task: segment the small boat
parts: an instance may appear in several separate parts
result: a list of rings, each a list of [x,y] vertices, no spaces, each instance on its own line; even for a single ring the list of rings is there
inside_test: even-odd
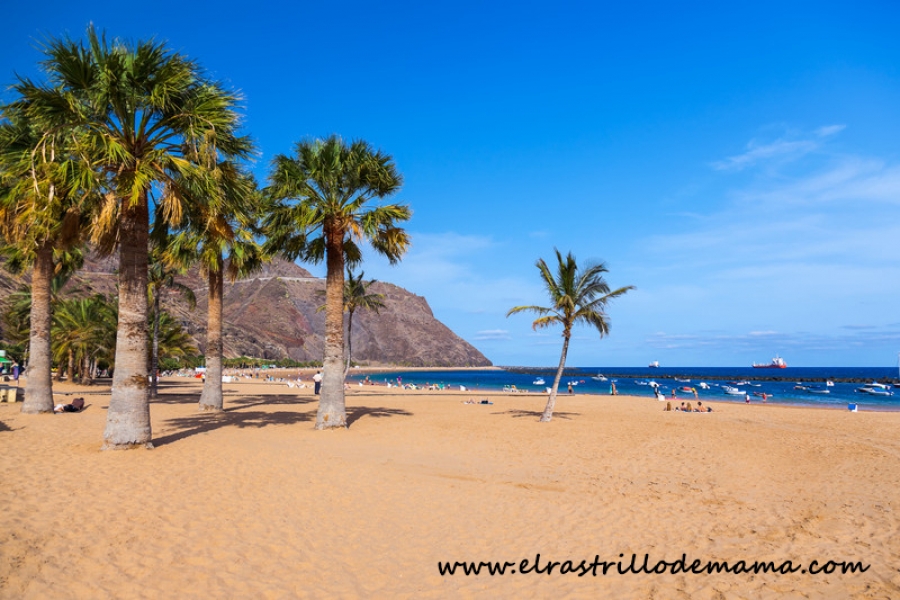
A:
[[[697,385],[702,389],[705,389],[703,390],[709,389],[710,386],[705,382],[701,382]]]
[[[830,380],[828,380],[824,383],[826,383],[826,387],[832,387],[834,386],[834,382]]]
[[[596,376],[592,376],[591,379],[594,380],[603,382],[609,380],[602,374],[597,374]]]
[[[690,383],[691,380],[690,379],[678,378],[676,376],[675,381],[677,382],[686,383]]]
[[[683,386],[680,388],[678,388],[682,391],[690,393],[694,390],[689,386]]]
[[[795,385],[793,389],[800,391],[808,391],[809,387],[798,383],[799,384]]]
[[[751,383],[747,380],[742,380],[740,381],[734,381],[728,382],[731,384],[735,386],[747,385],[751,385]]]
[[[892,396],[893,394],[886,385],[873,382],[873,383],[865,385],[855,390],[857,392],[866,393],[871,395],[884,396]]]
[[[753,391],[753,395],[759,397],[763,397],[767,399],[772,397],[775,395],[769,393],[759,392],[755,391],[754,393]]]
[[[735,387],[723,385],[722,388],[725,393],[731,395],[738,395],[743,396],[747,394],[745,392]]]
[[[659,368],[659,361],[654,361],[650,363],[648,367],[651,368]]]
[[[533,385],[540,386],[544,386],[546,381],[542,378],[539,377],[533,381]]]
[[[830,389],[813,386],[810,386],[806,388],[807,393],[818,394],[830,394]]]
[[[634,382],[637,383],[635,384],[644,386],[649,385],[649,382],[640,380]]]

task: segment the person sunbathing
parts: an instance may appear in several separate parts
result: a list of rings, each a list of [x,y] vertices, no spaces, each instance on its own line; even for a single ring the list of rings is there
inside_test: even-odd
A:
[[[84,399],[80,397],[75,399],[69,404],[59,404],[54,407],[54,413],[71,412],[79,412],[84,409]]]

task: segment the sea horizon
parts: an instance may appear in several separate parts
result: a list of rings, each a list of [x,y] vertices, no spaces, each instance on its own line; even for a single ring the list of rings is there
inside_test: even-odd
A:
[[[789,367],[782,369],[743,367],[593,367],[566,367],[559,388],[559,394],[567,394],[570,382],[574,394],[610,395],[612,382],[616,384],[616,392],[621,395],[653,397],[653,381],[670,400],[673,389],[677,400],[693,400],[697,398],[714,402],[745,403],[749,395],[751,403],[762,403],[764,394],[766,404],[847,409],[849,404],[856,404],[859,410],[900,411],[900,387],[893,387],[889,396],[876,396],[857,391],[865,384],[877,381],[900,386],[897,367]],[[484,368],[452,369],[405,368],[385,369],[366,374],[364,367],[351,375],[350,382],[362,381],[367,377],[377,383],[405,384],[420,387],[436,385],[476,392],[520,392],[545,393],[555,377],[557,367],[520,367],[497,366]],[[737,395],[727,394],[723,386],[735,387],[743,393]],[[601,375],[605,377],[605,382],[596,378]]]

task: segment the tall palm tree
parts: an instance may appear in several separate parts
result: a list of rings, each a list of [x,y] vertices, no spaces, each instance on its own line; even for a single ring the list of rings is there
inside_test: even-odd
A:
[[[548,401],[540,421],[547,422],[552,419],[558,388],[564,369],[573,326],[577,324],[585,324],[597,330],[602,338],[609,333],[609,319],[604,310],[609,301],[636,288],[628,286],[612,291],[602,275],[608,271],[604,263],[590,264],[579,270],[571,251],[564,259],[560,251],[554,248],[558,263],[555,277],[543,259],[539,259],[536,264],[552,305],[547,307],[529,305],[514,307],[508,311],[507,317],[520,312],[532,312],[540,315],[533,323],[533,329],[548,327],[552,325],[562,325],[563,346],[560,361]]]
[[[185,227],[171,237],[166,252],[168,262],[184,267],[194,263],[199,263],[201,273],[206,276],[208,285],[207,341],[205,354],[206,376],[199,403],[200,411],[222,412],[224,408],[222,384],[223,360],[224,282],[227,277],[233,283],[238,277],[247,275],[260,267],[263,260],[262,250],[253,237],[258,231],[258,216],[261,203],[255,180],[232,161],[217,162],[212,160],[208,163],[206,175],[214,180],[215,201],[193,205],[185,214]],[[210,189],[204,184],[200,189]]]
[[[54,256],[80,245],[86,224],[86,210],[84,202],[89,196],[93,181],[91,170],[82,155],[84,150],[76,141],[59,133],[41,132],[41,119],[29,114],[30,104],[21,98],[16,102],[2,107],[2,122],[0,126],[0,232],[14,255],[7,265],[12,268],[32,267],[28,374],[22,411],[26,413],[53,413],[51,366],[51,279],[66,265]]]
[[[157,245],[152,248],[148,270],[148,290],[150,295],[152,323],[153,330],[152,335],[150,373],[150,398],[156,398],[158,393],[158,375],[159,355],[160,321],[162,314],[160,307],[161,296],[167,290],[172,290],[180,294],[188,303],[192,310],[196,305],[196,298],[192,289],[175,278],[182,274],[184,270],[171,267],[164,262],[161,246]]]
[[[344,311],[348,314],[347,324],[346,347],[346,365],[344,371],[345,378],[349,371],[352,359],[352,326],[354,313],[358,310],[372,310],[377,314],[385,305],[383,301],[385,295],[378,293],[370,293],[367,288],[377,280],[364,281],[364,272],[360,272],[356,277],[349,266],[347,272],[347,277],[344,284]],[[326,304],[318,307],[317,312],[325,310]],[[325,296],[324,291],[320,294]]]
[[[396,224],[411,218],[409,206],[396,204],[375,205],[374,201],[393,195],[399,190],[402,180],[390,156],[374,149],[363,140],[347,144],[339,136],[297,143],[293,156],[279,155],[275,157],[268,190],[275,203],[266,221],[269,250],[282,254],[289,260],[301,259],[312,263],[326,262],[326,289],[324,373],[315,429],[346,428],[346,412],[343,383],[344,379],[343,298],[345,265],[361,263],[360,242],[365,241],[392,263],[399,261],[409,245],[409,235]]]
[[[185,208],[185,197],[178,185],[179,178],[204,170],[198,155],[201,144],[224,156],[245,156],[251,151],[250,141],[235,134],[238,126],[237,97],[206,77],[197,64],[153,41],[132,43],[107,39],[89,27],[86,44],[66,39],[52,39],[46,45],[44,67],[49,82],[43,86],[22,78],[14,88],[28,101],[30,113],[54,130],[67,132],[84,140],[93,163],[102,175],[108,191],[95,217],[92,238],[100,252],[119,252],[119,314],[114,375],[103,448],[152,447],[148,387],[148,258],[149,214],[152,192],[157,189],[164,220],[178,224]]]

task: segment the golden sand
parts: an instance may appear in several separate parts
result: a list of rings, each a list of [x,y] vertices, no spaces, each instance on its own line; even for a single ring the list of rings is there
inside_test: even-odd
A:
[[[199,381],[170,378],[151,408],[155,450],[100,452],[109,394],[102,387],[80,390],[89,405],[82,414],[21,415],[21,405],[0,404],[0,598],[280,598],[313,597],[430,598],[900,598],[900,413],[873,413],[716,403],[712,414],[667,413],[651,398],[561,395],[553,422],[537,423],[545,396],[404,391],[379,387],[353,388],[348,396],[349,431],[314,431],[316,403],[310,391],[275,383],[226,383],[226,412],[221,415],[198,414]],[[587,574],[546,572],[547,563],[610,561],[630,562],[633,553],[650,565],[666,561],[763,561],[807,567],[811,561],[858,561],[870,567],[863,573],[617,573],[616,567]],[[440,576],[437,563],[461,561],[535,562],[542,572]],[[493,405],[466,405],[463,399],[490,397]]]

